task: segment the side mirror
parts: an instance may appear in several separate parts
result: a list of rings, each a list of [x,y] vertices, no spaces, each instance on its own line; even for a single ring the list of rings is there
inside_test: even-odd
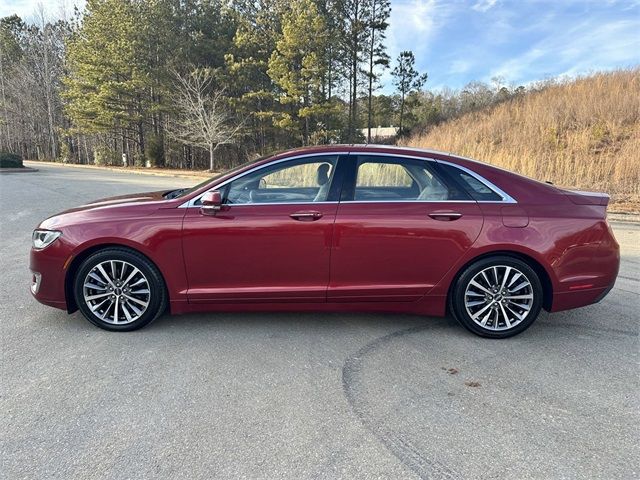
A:
[[[216,215],[217,212],[221,210],[222,206],[222,199],[220,191],[207,191],[201,198],[201,207],[200,212],[204,215]]]

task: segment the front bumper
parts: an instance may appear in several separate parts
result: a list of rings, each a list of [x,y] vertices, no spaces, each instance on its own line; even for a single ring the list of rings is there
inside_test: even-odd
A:
[[[30,256],[31,283],[30,290],[35,299],[46,305],[66,310],[67,304],[65,290],[65,282],[66,268],[70,262],[70,255],[62,242],[58,240],[48,247],[42,250],[31,249]]]

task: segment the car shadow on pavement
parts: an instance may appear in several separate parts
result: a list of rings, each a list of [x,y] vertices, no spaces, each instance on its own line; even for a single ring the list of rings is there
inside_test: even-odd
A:
[[[232,328],[252,329],[276,331],[286,329],[294,329],[301,332],[305,330],[311,332],[321,330],[332,331],[359,329],[387,332],[389,329],[394,330],[421,326],[434,322],[445,324],[451,330],[465,331],[453,318],[437,318],[406,314],[365,313],[305,312],[221,312],[214,313],[174,315],[164,314],[143,330],[153,330],[157,332],[181,330],[187,331]]]

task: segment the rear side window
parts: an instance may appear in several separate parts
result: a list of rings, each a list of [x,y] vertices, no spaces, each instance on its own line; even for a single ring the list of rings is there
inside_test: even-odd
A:
[[[415,183],[406,170],[399,164],[376,162],[365,162],[359,165],[357,176],[356,188],[361,187],[410,187]]]
[[[464,171],[454,166],[440,163],[437,167],[462,186],[476,201],[504,201],[503,197],[497,193],[480,180]]]
[[[432,201],[469,200],[470,198],[462,189],[453,183],[447,182],[433,171],[428,161],[402,157],[372,156],[359,156],[357,164],[354,197],[354,201],[374,201],[378,202],[393,201]]]

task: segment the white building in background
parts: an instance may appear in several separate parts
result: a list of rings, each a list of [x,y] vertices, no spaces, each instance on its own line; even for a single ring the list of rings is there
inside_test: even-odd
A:
[[[385,127],[380,126],[371,128],[371,142],[380,141],[387,141],[395,138],[398,134],[399,128],[393,126]],[[368,128],[359,129],[362,134],[366,140],[368,136]]]

